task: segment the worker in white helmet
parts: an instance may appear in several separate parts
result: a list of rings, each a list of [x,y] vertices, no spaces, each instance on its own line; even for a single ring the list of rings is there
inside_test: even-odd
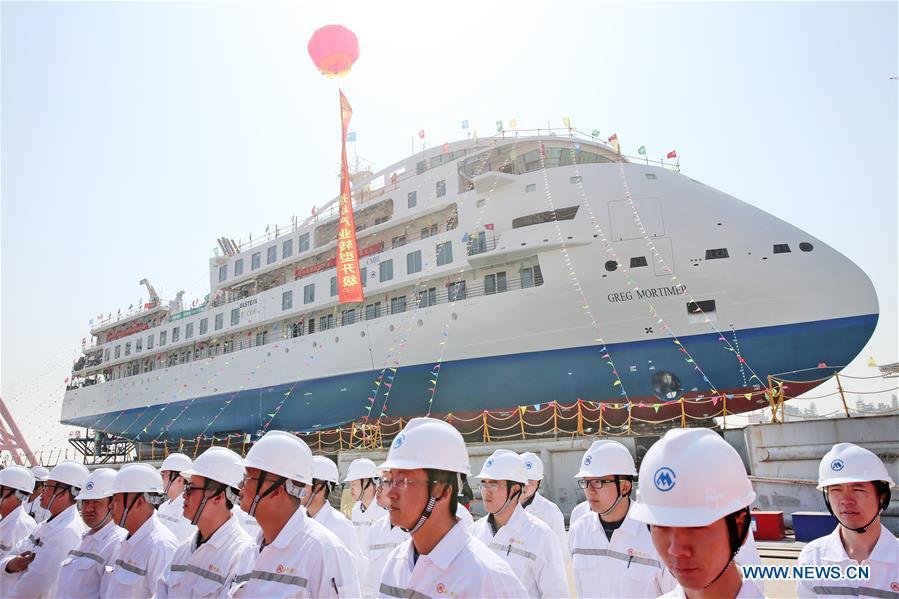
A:
[[[0,592],[4,598],[32,598],[53,597],[59,573],[60,565],[70,551],[79,545],[84,528],[75,503],[75,498],[82,488],[88,475],[88,469],[82,464],[67,460],[54,467],[50,472],[41,494],[41,505],[51,516],[35,528],[29,536],[20,540],[7,557],[0,560]]]
[[[371,527],[369,535],[369,544],[367,548],[368,567],[362,586],[363,597],[369,598],[378,597],[381,576],[387,559],[393,549],[408,539],[410,535],[405,530],[392,524],[390,516],[387,510],[388,505],[384,489],[379,483],[376,493],[375,500],[379,506],[385,509],[385,515]]]
[[[891,489],[895,484],[882,460],[871,451],[850,443],[838,443],[820,461],[818,489],[822,490],[825,503],[830,512],[839,522],[832,534],[811,541],[802,550],[797,561],[798,565],[840,566],[845,573],[847,566],[868,565],[870,577],[866,580],[832,580],[800,581],[797,586],[798,597],[840,596],[845,597],[899,597],[899,540],[881,523],[881,515],[890,505]]]
[[[28,501],[24,502],[24,511],[28,514],[39,524],[49,518],[49,514],[41,505],[40,497],[45,483],[49,474],[49,470],[45,467],[41,466],[36,466],[30,469],[35,479],[35,487]]]
[[[184,515],[197,529],[197,533],[179,546],[170,562],[165,568],[157,584],[155,599],[199,597],[221,597],[227,595],[233,577],[249,569],[258,552],[258,546],[242,527],[231,510],[239,498],[239,487],[244,476],[243,459],[236,452],[223,447],[210,447],[197,458],[190,469],[181,472],[189,479],[184,488]]]
[[[165,458],[160,467],[160,474],[163,480],[166,499],[158,508],[156,513],[160,520],[174,535],[180,544],[193,536],[196,532],[196,526],[192,525],[183,515],[184,499],[182,492],[186,483],[183,473],[192,468],[192,460],[186,455],[182,453],[171,453]]]
[[[158,518],[156,509],[166,498],[163,481],[158,471],[145,464],[126,465],[117,473],[113,483],[113,520],[128,532],[127,537],[121,544],[119,556],[112,563],[107,564],[101,587],[101,596],[119,599],[151,597],[155,591],[158,579],[173,556],[179,543],[174,535]]]
[[[677,580],[678,585],[664,597],[712,597],[724,599],[764,597],[760,588],[752,581],[744,579],[734,560],[751,527],[750,505],[756,497],[740,456],[721,436],[708,429],[676,429],[669,431],[648,450],[641,463],[637,499],[629,511],[631,518],[650,525],[653,543],[659,556]]]
[[[117,472],[110,468],[99,468],[90,473],[76,499],[80,508],[82,520],[88,529],[77,548],[70,551],[62,563],[55,596],[59,598],[72,599],[86,599],[99,597],[102,579],[105,573],[105,565],[114,563],[118,555],[127,532],[113,521],[112,514],[113,485]]]
[[[463,597],[527,597],[526,591],[507,563],[470,535],[459,523],[455,513],[461,477],[470,474],[469,460],[463,437],[453,426],[443,421],[430,418],[414,418],[393,440],[386,461],[379,467],[384,471],[380,483],[385,494],[392,524],[408,531],[411,538],[395,548],[386,561],[379,587],[380,597],[446,596]]]
[[[365,458],[352,460],[343,483],[349,484],[351,495],[355,503],[352,508],[351,519],[356,532],[360,547],[367,547],[370,528],[377,521],[388,513],[374,501],[376,487],[380,473],[372,460]]]
[[[563,597],[569,595],[564,559],[557,542],[558,537],[543,521],[527,513],[518,503],[523,488],[528,482],[528,474],[522,458],[514,452],[495,452],[486,461],[478,477],[481,494],[487,516],[474,523],[470,532],[509,565],[526,590],[528,597]]]
[[[592,511],[575,522],[569,532],[570,550],[578,597],[656,597],[673,589],[677,582],[659,558],[647,526],[631,517],[631,493],[637,472],[633,458],[627,448],[617,441],[599,440],[593,443],[582,458],[580,469],[575,476],[580,487],[585,490]]]
[[[541,459],[535,454],[531,452],[520,453],[528,473],[528,483],[525,487],[520,499],[520,503],[527,513],[538,518],[547,524],[556,535],[559,541],[560,551],[567,556],[567,537],[565,526],[564,516],[559,507],[538,492],[541,484],[544,479],[544,465]]]
[[[34,519],[24,510],[23,503],[28,500],[35,486],[34,474],[26,468],[17,465],[13,465],[0,470],[0,559],[6,557],[17,543],[30,534],[37,525]]]
[[[269,431],[252,446],[244,459],[245,476],[241,492],[242,508],[259,523],[262,531],[261,550],[250,568],[236,576],[230,594],[234,597],[359,597],[361,592],[352,554],[333,533],[308,516],[302,506],[313,481],[313,456],[308,446],[298,437],[282,431]]]
[[[309,516],[336,535],[353,556],[355,561],[359,580],[364,580],[367,571],[368,559],[361,546],[353,523],[331,505],[328,499],[340,479],[336,463],[332,460],[323,456],[313,456],[313,480],[308,494],[304,502],[304,506]]]

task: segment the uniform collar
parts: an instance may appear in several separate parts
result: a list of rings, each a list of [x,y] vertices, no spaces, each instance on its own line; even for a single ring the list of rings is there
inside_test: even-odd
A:
[[[20,519],[27,515],[27,513],[24,507],[26,503],[22,503],[9,513],[7,517],[2,520],[12,522],[16,520]]]
[[[76,505],[73,504],[58,514],[53,518],[47,520],[44,524],[48,529],[63,528],[69,525],[75,518],[80,517],[78,513]]]
[[[616,532],[632,537],[637,535],[641,526],[645,527],[646,525],[631,518],[630,511],[628,511],[622,523]],[[601,519],[597,513],[591,511],[592,528],[596,531],[602,531],[603,537],[605,534]]]
[[[461,524],[457,522],[427,555],[419,555],[418,561],[419,563],[424,559],[428,560],[441,570],[447,570],[452,562],[467,544],[470,537]],[[410,545],[407,557],[409,563],[413,563],[414,545],[410,538]]]
[[[146,520],[130,538],[126,539],[126,542],[133,545],[138,543],[150,535],[152,531],[156,530],[160,525],[155,509],[150,517]]]
[[[232,514],[212,535],[204,544],[216,548],[222,547],[226,540],[233,536],[235,529],[240,527],[236,517]]]
[[[279,548],[284,548],[288,546],[295,536],[303,532],[307,525],[306,520],[307,517],[304,509],[299,508],[287,522],[270,545]]]
[[[327,500],[313,517],[313,519],[322,524],[330,520],[331,515],[330,510],[334,509],[330,504]]]
[[[867,561],[875,561],[889,563],[894,562],[899,543],[896,537],[880,522],[880,535]],[[832,533],[826,537],[822,558],[831,562],[855,561],[847,553],[840,536],[841,525],[838,525]]]
[[[520,505],[516,504],[513,513],[503,528],[508,527],[512,531],[517,531],[521,529],[527,521],[527,517],[524,510]]]
[[[110,516],[109,520],[103,526],[98,529],[89,528],[83,533],[82,538],[87,538],[102,539],[114,533],[118,527]]]

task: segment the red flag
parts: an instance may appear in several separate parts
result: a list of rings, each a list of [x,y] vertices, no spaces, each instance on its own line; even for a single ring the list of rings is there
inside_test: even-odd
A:
[[[609,142],[616,141],[618,140],[617,134],[618,133],[614,134],[610,137],[608,139]]]
[[[425,137],[425,132],[422,128],[418,133],[418,135],[420,139],[424,139]]]
[[[342,124],[342,148],[341,177],[339,207],[339,224],[337,234],[337,257],[336,261],[337,271],[339,303],[358,302],[364,301],[364,297],[360,277],[358,252],[346,151],[346,139],[348,126],[352,115],[352,110],[344,94],[340,91],[341,116]]]
[[[672,150],[666,156],[668,159],[677,158],[676,150]]]
[[[445,154],[449,152],[449,148],[448,143],[444,143],[443,146],[442,152]]]
[[[484,228],[487,230],[494,230],[494,224],[492,223],[488,223],[484,225]]]

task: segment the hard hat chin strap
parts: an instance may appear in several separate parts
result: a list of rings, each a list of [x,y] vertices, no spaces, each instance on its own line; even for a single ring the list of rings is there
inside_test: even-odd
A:
[[[425,523],[431,514],[436,504],[438,498],[430,496],[427,504],[415,526],[412,529],[400,528],[405,532],[409,533],[411,535],[418,531]]]
[[[615,475],[614,479],[616,487],[617,494],[617,498],[615,502],[606,510],[599,513],[600,518],[610,513],[615,509],[622,499],[626,497],[626,496],[621,494],[620,477],[619,475]],[[629,496],[627,496],[628,500],[629,502]]]
[[[98,530],[102,528],[105,524],[111,520],[112,516],[112,498],[109,498],[108,508],[106,516],[102,519],[103,520],[91,529]]]
[[[124,504],[125,504],[125,508],[118,524],[121,528],[125,528],[125,522],[128,516],[130,511],[133,507],[137,500],[142,494],[140,493],[135,493],[134,499],[131,502],[129,506],[127,503],[127,495],[126,493]]]
[[[521,484],[513,481],[506,481],[507,487],[507,499],[499,509],[491,514],[500,514],[502,513],[511,506],[517,505],[522,493],[523,488]],[[518,491],[512,494],[512,485],[519,485]]]
[[[65,485],[61,487],[57,485],[54,489],[53,493],[46,509],[48,513],[52,514],[51,510],[52,506],[56,499],[66,492],[70,492],[72,487]]]
[[[748,536],[751,524],[751,515],[749,505],[737,512],[730,514],[725,517],[725,522],[727,526],[731,552],[730,559],[724,567],[715,578],[703,587],[703,590],[711,586],[721,578],[734,562],[736,556]],[[742,531],[738,529],[737,516],[744,512],[746,516],[746,523]]]

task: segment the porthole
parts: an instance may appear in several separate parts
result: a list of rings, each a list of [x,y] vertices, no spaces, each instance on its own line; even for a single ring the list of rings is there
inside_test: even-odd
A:
[[[337,337],[335,337],[334,340],[335,343],[339,343],[339,336]]]
[[[423,326],[423,320],[419,319],[417,322],[418,326]]]
[[[451,316],[452,320],[457,320],[458,316],[456,313],[452,313]]]
[[[392,323],[388,328],[390,332],[393,332],[395,329],[394,325]]]
[[[810,252],[814,249],[812,244],[807,242],[801,242],[799,245],[800,250],[804,252]]]
[[[605,269],[610,272],[611,272],[615,271],[618,267],[618,265],[617,261],[613,260],[608,260],[610,261],[605,262]]]
[[[365,331],[360,331],[360,337],[363,337],[363,339],[366,335]]]

